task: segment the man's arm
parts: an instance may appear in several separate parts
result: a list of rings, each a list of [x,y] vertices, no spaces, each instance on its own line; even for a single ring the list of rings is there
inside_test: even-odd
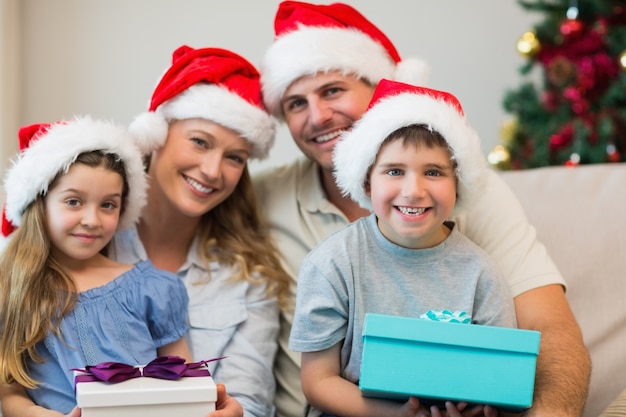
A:
[[[587,396],[591,369],[591,360],[587,349],[584,344],[581,331],[567,301],[561,285],[547,285],[519,294],[514,300],[519,328],[541,331],[541,345],[537,363],[535,390],[533,406],[523,415],[527,417],[574,417],[582,414]]]

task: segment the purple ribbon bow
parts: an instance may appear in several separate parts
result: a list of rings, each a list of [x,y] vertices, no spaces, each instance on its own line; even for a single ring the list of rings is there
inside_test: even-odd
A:
[[[206,367],[207,363],[223,359],[223,357],[191,363],[185,363],[185,359],[177,356],[161,356],[153,360],[145,366],[134,366],[122,363],[112,362],[103,362],[99,364],[91,366],[86,366],[85,369],[73,368],[72,370],[79,371],[85,373],[75,376],[75,383],[82,382],[92,382],[99,381],[116,383],[135,378],[142,377],[149,377],[168,380],[174,380],[184,377],[189,377],[212,376]]]

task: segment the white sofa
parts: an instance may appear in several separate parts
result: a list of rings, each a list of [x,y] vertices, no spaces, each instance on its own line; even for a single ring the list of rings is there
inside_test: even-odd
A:
[[[530,221],[537,230],[538,238],[543,242],[568,283],[567,297],[581,327],[586,345],[590,352],[593,365],[590,390],[583,417],[597,417],[626,387],[626,163],[581,166],[573,168],[563,167],[549,167],[530,170],[501,172],[502,178],[510,185],[522,204]]]

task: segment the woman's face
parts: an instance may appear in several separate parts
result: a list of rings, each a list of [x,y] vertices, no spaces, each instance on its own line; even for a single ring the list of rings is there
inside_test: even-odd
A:
[[[185,216],[198,217],[211,210],[225,200],[235,189],[246,166],[252,147],[250,143],[233,130],[204,119],[188,119],[171,122],[166,144],[152,155],[149,171],[152,196],[157,195]]]

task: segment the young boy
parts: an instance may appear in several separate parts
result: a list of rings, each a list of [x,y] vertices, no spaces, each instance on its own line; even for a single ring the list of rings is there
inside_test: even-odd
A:
[[[299,274],[295,315],[289,345],[290,349],[302,352],[302,385],[308,401],[316,410],[308,414],[349,415],[415,415],[417,404],[415,400],[403,403],[362,397],[358,388],[362,349],[362,330],[366,312],[418,317],[438,309],[468,313],[474,323],[496,326],[516,327],[516,322],[512,296],[505,280],[489,256],[462,234],[447,219],[470,206],[479,194],[485,181],[486,167],[477,135],[467,123],[458,100],[448,93],[382,79],[378,85],[365,115],[336,145],[333,159],[337,183],[343,192],[372,213],[330,236],[306,257]],[[441,412],[435,407],[430,407],[433,417]]]

